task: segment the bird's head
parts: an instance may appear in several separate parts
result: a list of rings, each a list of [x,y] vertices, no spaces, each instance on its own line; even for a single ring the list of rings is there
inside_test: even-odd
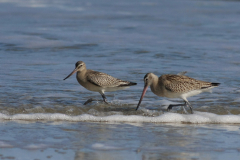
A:
[[[86,66],[84,62],[82,61],[78,61],[77,63],[76,61],[75,68],[66,78],[63,79],[65,80],[75,73],[78,72],[82,72],[80,71],[86,70]]]
[[[144,87],[141,97],[137,106],[136,111],[138,109],[145,94],[147,90],[148,86],[150,86],[153,82],[153,80],[156,75],[155,75],[152,73],[147,73],[144,77]]]

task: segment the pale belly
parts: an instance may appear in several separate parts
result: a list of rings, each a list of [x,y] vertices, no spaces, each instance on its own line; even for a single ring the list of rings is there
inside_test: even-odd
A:
[[[112,86],[107,87],[103,87],[97,86],[89,82],[86,82],[78,81],[80,85],[81,85],[88,90],[96,92],[104,92],[102,93],[107,92],[111,92],[119,90],[122,90],[128,88],[130,87],[110,87]]]
[[[179,98],[183,99],[189,97],[197,95],[205,91],[203,90],[195,90],[184,93],[177,93],[166,90],[162,91],[164,92],[152,92],[161,97],[174,98]]]

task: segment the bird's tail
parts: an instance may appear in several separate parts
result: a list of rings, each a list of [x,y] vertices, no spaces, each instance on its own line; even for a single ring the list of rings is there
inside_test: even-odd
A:
[[[219,83],[211,83],[212,86],[219,86],[221,84]]]
[[[129,82],[129,86],[136,85],[138,84],[134,82]]]
[[[204,90],[204,92],[210,92],[211,94],[212,90],[211,89],[216,87],[220,85],[220,83],[211,83],[211,86],[204,87],[200,88]]]
[[[128,82],[128,81],[125,81],[126,82],[119,85],[118,87],[133,86],[133,85],[137,85],[137,83],[134,82]],[[127,82],[127,83],[126,83]]]

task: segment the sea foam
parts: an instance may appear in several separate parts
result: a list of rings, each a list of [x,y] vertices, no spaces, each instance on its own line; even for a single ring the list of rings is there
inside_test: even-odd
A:
[[[193,123],[195,124],[200,123],[205,124],[203,123],[208,123],[229,124],[240,123],[240,115],[219,115],[212,113],[203,112],[199,112],[195,111],[194,114],[189,114],[169,113],[165,113],[159,116],[153,117],[144,116],[138,115],[122,115],[100,116],[95,116],[88,114],[84,114],[76,116],[72,116],[64,114],[57,113],[51,114],[48,113],[24,114],[7,115],[0,113],[0,120],[10,120],[19,121],[17,120],[34,121],[40,120],[49,121],[65,121],[86,122],[121,122],[140,123],[144,122],[153,123]]]

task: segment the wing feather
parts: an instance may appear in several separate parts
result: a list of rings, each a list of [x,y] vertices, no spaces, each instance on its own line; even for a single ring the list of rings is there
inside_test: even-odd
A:
[[[122,86],[126,85],[125,86],[129,84],[129,82],[128,81],[124,81],[113,77],[105,73],[95,71],[91,71],[87,76],[87,81],[88,81],[93,84],[100,87],[118,87]]]
[[[177,92],[175,93],[184,92],[188,92],[194,90],[202,89],[206,89],[213,86],[212,85],[210,82],[207,82],[198,80],[182,75],[166,75],[165,78],[164,85],[166,89],[172,92]]]

